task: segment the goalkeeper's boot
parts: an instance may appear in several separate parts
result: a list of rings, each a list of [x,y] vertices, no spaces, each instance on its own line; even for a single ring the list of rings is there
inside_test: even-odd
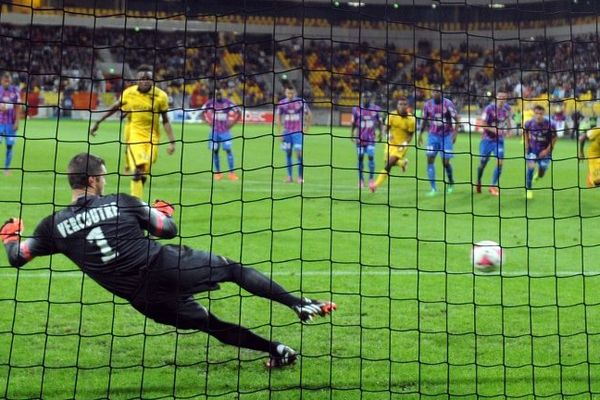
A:
[[[302,322],[308,322],[312,320],[315,316],[321,316],[323,317],[331,313],[338,308],[335,303],[327,301],[319,301],[306,298],[302,298],[301,303],[293,307],[294,310]]]
[[[296,362],[297,358],[297,353],[293,349],[288,346],[279,343],[276,347],[275,354],[271,354],[270,359],[266,362],[265,366],[270,369],[275,368],[279,368],[287,366],[292,365]]]

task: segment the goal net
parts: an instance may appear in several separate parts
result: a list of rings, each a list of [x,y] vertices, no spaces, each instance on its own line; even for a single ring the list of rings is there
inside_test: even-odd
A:
[[[270,340],[286,343],[300,353],[296,365],[280,370],[265,369],[266,354],[220,343],[205,333],[161,325],[135,311],[128,302],[102,288],[64,256],[38,257],[19,270],[11,267],[4,251],[0,254],[0,398],[51,398],[382,399],[449,398],[593,398],[600,390],[595,378],[600,372],[600,268],[598,193],[592,188],[599,171],[600,143],[596,133],[599,94],[598,2],[581,0],[341,1],[232,2],[118,1],[3,1],[0,13],[0,71],[0,137],[6,160],[0,182],[0,220],[19,216],[25,223],[22,241],[31,236],[40,220],[72,203],[65,165],[76,153],[91,152],[106,161],[106,192],[137,193],[145,203],[162,198],[174,204],[179,234],[168,243],[214,252],[261,271],[298,296],[334,301],[339,309],[330,316],[302,325],[293,311],[226,283],[218,290],[196,294],[197,301],[220,319],[244,326]],[[166,93],[165,109],[154,108],[153,130],[161,135],[152,147],[142,186],[128,135],[139,110],[118,106],[107,120],[104,116],[140,78],[148,65],[152,86]],[[473,244],[493,240],[502,254],[501,265],[473,267]],[[284,108],[287,96],[300,104],[300,112]],[[173,128],[174,148],[170,148],[165,121]],[[223,110],[214,104],[218,97],[231,101]],[[102,117],[95,136],[88,133]]]

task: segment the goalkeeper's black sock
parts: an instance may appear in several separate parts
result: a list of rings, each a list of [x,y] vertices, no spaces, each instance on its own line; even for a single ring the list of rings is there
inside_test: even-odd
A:
[[[259,296],[273,300],[289,307],[292,307],[301,303],[301,298],[295,296],[287,291],[277,283],[258,271],[252,268],[243,266],[238,263],[231,263],[229,267],[232,273],[232,281],[236,283],[241,287],[251,293]]]
[[[248,329],[244,327],[220,320],[214,315],[209,313],[207,324],[203,331],[209,334],[225,344],[241,347],[253,350],[265,352],[271,354],[277,354],[276,348],[278,343],[267,340],[257,335]]]

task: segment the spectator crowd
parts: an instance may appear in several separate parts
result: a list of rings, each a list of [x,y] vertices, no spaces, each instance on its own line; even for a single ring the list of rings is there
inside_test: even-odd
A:
[[[132,29],[96,29],[72,26],[19,26],[5,23],[0,26],[0,69],[11,72],[22,86],[29,91],[58,91],[65,97],[76,91],[120,93],[139,64],[150,64],[154,66],[156,78],[179,106],[197,108],[210,97],[214,89],[226,89],[236,102],[248,106],[271,104],[282,94],[276,70],[301,71],[301,81],[290,82],[303,90],[302,95],[310,100],[337,105],[357,105],[361,93],[368,91],[378,94],[382,103],[406,93],[414,104],[421,102],[434,84],[442,85],[444,92],[461,106],[481,105],[487,102],[491,93],[501,88],[512,93],[515,98],[530,99],[546,96],[551,100],[574,98],[590,100],[600,98],[599,55],[597,33],[576,36],[564,41],[541,38],[496,45],[490,38],[490,46],[460,44],[439,49],[423,39],[412,48],[403,48],[399,44],[345,43],[324,39],[316,40],[298,38],[279,42],[270,35],[185,31],[164,31]]]

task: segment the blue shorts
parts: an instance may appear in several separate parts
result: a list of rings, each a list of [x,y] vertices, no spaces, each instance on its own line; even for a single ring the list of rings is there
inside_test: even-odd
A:
[[[551,162],[551,155],[550,155],[545,158],[539,158],[539,154],[537,153],[530,152],[527,156],[526,158],[528,163],[529,163],[533,162],[538,164],[539,168],[546,169],[547,169]]]
[[[495,139],[483,138],[480,143],[480,156],[483,158],[489,158],[493,154],[499,159],[504,159],[504,138],[499,138]]]
[[[13,124],[0,124],[0,144],[4,138],[6,145],[11,146],[15,145],[16,139],[16,133],[13,128]]]
[[[283,133],[282,148],[285,152],[293,149],[297,151],[301,151],[303,147],[303,132],[294,132],[290,133]]]
[[[427,148],[426,155],[435,157],[441,150],[443,158],[448,159],[453,157],[453,139],[451,134],[447,134],[443,136],[429,133],[428,135]]]
[[[209,139],[209,149],[214,150],[218,150],[222,146],[224,150],[229,151],[232,146],[232,136],[230,131],[220,133],[212,132]]]
[[[357,144],[357,154],[360,156],[364,156],[362,155],[366,154],[370,157],[374,157],[375,149],[375,145],[373,144],[364,143],[360,144]]]

